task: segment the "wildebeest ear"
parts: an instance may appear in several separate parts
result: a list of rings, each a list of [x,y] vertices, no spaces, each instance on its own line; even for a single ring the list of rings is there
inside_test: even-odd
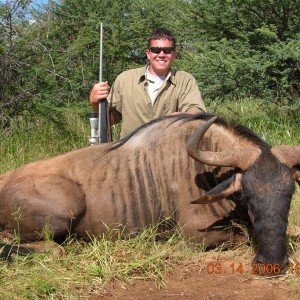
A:
[[[295,179],[295,180],[298,184],[300,187],[300,169],[293,168],[293,176]]]
[[[207,204],[216,202],[225,198],[233,194],[233,193],[241,190],[241,185],[242,173],[237,173],[232,176],[219,184],[212,189],[205,195],[196,200],[195,200],[190,203],[195,204]]]

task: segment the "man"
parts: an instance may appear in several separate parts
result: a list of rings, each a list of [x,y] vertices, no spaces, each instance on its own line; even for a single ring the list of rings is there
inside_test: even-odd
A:
[[[122,120],[121,138],[125,136],[141,125],[159,117],[172,114],[185,113],[193,113],[191,114],[207,111],[201,97],[195,78],[187,72],[174,70],[171,66],[176,56],[176,41],[170,30],[162,28],[154,31],[148,39],[148,46],[146,53],[149,62],[145,67],[129,70],[122,73],[117,77],[111,89],[106,81],[95,84],[91,91],[89,99],[94,111],[98,113],[98,102],[107,98],[110,108],[110,123],[114,124]]]

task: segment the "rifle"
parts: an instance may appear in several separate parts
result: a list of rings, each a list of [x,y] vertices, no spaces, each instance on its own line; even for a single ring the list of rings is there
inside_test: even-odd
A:
[[[111,140],[111,134],[109,120],[108,104],[106,99],[102,99],[104,100],[99,101],[98,108],[98,114],[94,112],[90,113],[89,116],[90,121],[91,133],[90,143],[91,145],[95,145],[98,137],[98,141],[100,145],[100,143],[105,143]],[[102,82],[102,65],[103,43],[103,25],[101,22],[100,29],[100,53],[99,76],[99,82]],[[98,131],[96,134],[97,122],[98,124]]]

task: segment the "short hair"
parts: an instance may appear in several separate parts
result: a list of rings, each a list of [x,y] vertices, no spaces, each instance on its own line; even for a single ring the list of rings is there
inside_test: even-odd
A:
[[[176,40],[174,36],[170,30],[163,28],[159,28],[152,32],[148,39],[148,48],[150,48],[151,42],[153,40],[165,39],[169,40],[173,42],[173,47],[175,50],[176,46]]]

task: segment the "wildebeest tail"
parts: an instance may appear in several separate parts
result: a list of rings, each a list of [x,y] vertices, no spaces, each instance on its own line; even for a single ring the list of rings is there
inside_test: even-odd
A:
[[[32,248],[21,246],[11,245],[3,243],[0,243],[0,258],[9,261],[12,259],[12,255],[16,254],[19,255],[27,255],[36,251]]]

